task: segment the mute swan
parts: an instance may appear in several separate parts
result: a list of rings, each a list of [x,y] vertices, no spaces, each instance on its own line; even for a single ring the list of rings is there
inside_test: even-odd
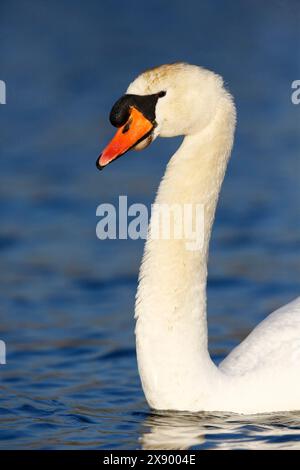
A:
[[[135,313],[136,321],[136,343],[138,366],[144,393],[151,408],[162,410],[211,411],[226,411],[249,414],[300,409],[300,297],[270,315],[256,327],[248,337],[228,355],[218,367],[211,360],[208,350],[206,304],[207,261],[210,236],[218,197],[233,143],[236,115],[233,98],[224,88],[222,78],[209,70],[184,63],[178,63],[158,67],[147,71],[139,76],[130,84],[126,94],[115,103],[110,114],[111,123],[119,128],[115,136],[97,160],[99,170],[132,148],[145,148],[156,136],[169,137],[184,135],[183,142],[168,164],[156,198],[156,203],[201,203],[204,207],[204,247],[197,251],[187,251],[184,239],[156,240],[148,238],[140,271]]]

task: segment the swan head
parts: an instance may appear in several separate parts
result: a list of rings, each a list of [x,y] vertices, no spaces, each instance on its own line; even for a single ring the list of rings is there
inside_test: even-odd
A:
[[[227,93],[223,87],[223,81],[220,76],[204,68],[184,63],[165,65],[148,70],[137,77],[129,86],[126,92],[114,105],[110,114],[110,122],[118,129],[113,139],[104,150],[97,160],[97,167],[101,169],[131,149],[140,150],[145,148],[157,137],[171,137],[183,135],[190,135],[201,131],[212,121],[222,100]]]

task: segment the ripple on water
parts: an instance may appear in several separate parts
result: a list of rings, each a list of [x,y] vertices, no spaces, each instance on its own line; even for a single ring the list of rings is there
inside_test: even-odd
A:
[[[276,1],[271,9],[266,2],[248,2],[250,6],[240,6],[238,1],[230,11],[227,2],[193,2],[193,8],[187,8],[188,2],[173,0],[171,10],[166,2],[153,1],[147,11],[147,20],[138,0],[133,0],[137,8],[128,8],[128,2],[119,2],[120,14],[116,16],[113,2],[74,2],[71,21],[66,24],[64,18],[69,17],[69,1],[54,2],[18,2],[18,15],[13,2],[4,2],[6,41],[1,41],[1,63],[9,83],[14,83],[13,98],[5,109],[5,126],[1,126],[1,160],[0,295],[0,336],[7,344],[7,365],[0,367],[0,448],[47,449],[247,449],[300,448],[300,416],[296,413],[278,414],[250,417],[226,414],[151,413],[145,403],[138,375],[134,346],[134,299],[142,246],[142,241],[121,240],[99,241],[96,237],[96,207],[102,202],[116,203],[119,194],[128,194],[130,201],[150,204],[169,155],[176,149],[181,139],[160,139],[142,155],[125,158],[101,176],[94,166],[100,141],[105,142],[111,132],[106,114],[113,100],[137,71],[154,64],[178,60],[178,52],[190,62],[202,62],[223,73],[236,98],[239,120],[233,158],[225,179],[213,234],[208,289],[210,348],[217,363],[270,311],[299,295],[300,268],[299,183],[299,110],[290,103],[288,77],[296,77],[295,44],[299,43],[299,17]],[[122,57],[115,31],[121,31],[124,50],[131,50],[135,41],[134,58]],[[164,24],[170,24],[170,14],[173,26],[168,32],[172,41],[166,41]],[[285,66],[270,79],[270,70],[276,70],[282,62]],[[132,10],[135,14],[135,30],[123,26],[132,24]],[[211,44],[207,49],[190,46],[204,43]],[[48,70],[41,80],[42,69]],[[45,33],[40,41],[41,27]]]

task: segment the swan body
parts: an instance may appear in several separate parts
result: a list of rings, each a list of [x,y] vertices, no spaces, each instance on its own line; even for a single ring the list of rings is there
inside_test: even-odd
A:
[[[200,67],[180,63],[158,67],[145,72],[130,84],[126,96],[160,96],[155,103],[155,126],[150,136],[152,140],[159,135],[165,137],[183,135],[184,139],[180,147],[170,160],[156,196],[156,204],[201,204],[204,209],[204,241],[201,250],[187,251],[185,239],[154,239],[149,236],[146,244],[140,272],[135,311],[137,360],[143,389],[150,407],[161,410],[204,411],[227,411],[247,414],[300,409],[300,297],[270,315],[254,329],[250,335],[228,355],[218,368],[211,359],[208,350],[206,304],[207,261],[210,236],[220,190],[233,144],[236,116],[233,99],[224,87],[222,77]],[[139,147],[146,141],[141,140]]]

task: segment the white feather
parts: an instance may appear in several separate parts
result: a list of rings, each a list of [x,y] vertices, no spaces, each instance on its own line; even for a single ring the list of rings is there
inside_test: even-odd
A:
[[[203,204],[204,208],[204,245],[202,251],[187,251],[186,240],[157,240],[149,239],[146,243],[140,274],[136,305],[136,337],[138,365],[144,391],[150,406],[157,409],[221,411],[252,413],[300,409],[300,298],[275,312],[260,324],[217,368],[210,358],[207,344],[206,296],[207,261],[209,242],[218,197],[233,143],[236,115],[232,96],[224,89],[221,77],[205,69],[185,64],[173,64],[146,71],[129,86],[128,93],[147,94],[166,90],[166,96],[158,101],[156,112],[157,124],[156,135],[166,136],[185,135],[184,142],[169,162],[155,201],[166,204],[181,203]]]

